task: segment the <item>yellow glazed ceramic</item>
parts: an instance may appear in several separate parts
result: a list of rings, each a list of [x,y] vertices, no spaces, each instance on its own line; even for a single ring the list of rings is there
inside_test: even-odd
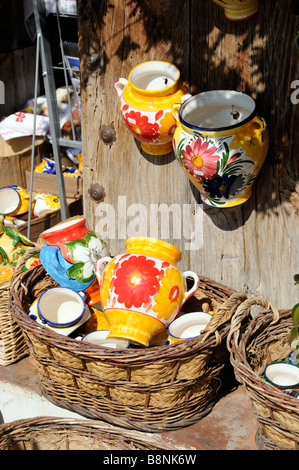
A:
[[[58,196],[56,195],[46,193],[42,191],[41,191],[36,194],[36,195],[33,200],[32,207],[32,214],[36,217],[41,217],[47,214],[51,213],[60,209],[60,200]]]
[[[10,263],[15,265],[19,259],[25,252],[27,250],[33,247],[34,245],[29,239],[22,234],[15,230],[11,228],[4,225],[4,216],[0,214],[0,263]]]
[[[239,92],[227,90],[213,90],[196,95],[181,104],[174,105],[172,110],[177,122],[173,140],[174,151],[177,159],[185,173],[200,192],[203,202],[213,207],[224,208],[239,205],[248,200],[252,193],[252,186],[263,164],[267,154],[269,143],[269,138],[265,120],[257,115],[255,101],[249,96]]]
[[[127,252],[114,258],[106,257],[99,260],[96,265],[96,274],[100,284],[100,292],[101,304],[110,327],[109,337],[125,339],[144,346],[148,346],[152,338],[164,329],[177,315],[185,301],[194,293],[200,283],[197,275],[191,271],[181,272],[176,265],[180,260],[182,255],[179,249],[170,244],[160,240],[143,237],[136,237],[126,240]],[[186,281],[187,276],[193,279],[193,286],[187,292]],[[107,262],[102,275],[100,275],[100,268]]]
[[[223,7],[225,13],[225,17],[230,20],[237,21],[248,19],[255,15],[258,10],[258,0],[224,0],[226,1],[218,0],[212,0],[217,4]]]
[[[183,97],[187,92],[187,88],[180,78],[180,71],[173,65],[169,63],[161,61],[150,61],[139,64],[130,73],[128,79],[120,78],[116,81],[114,87],[120,98],[120,111],[126,125],[135,138],[141,142],[141,147],[146,153],[156,155],[163,155],[172,151],[171,141],[175,127],[175,121],[171,112],[171,107],[174,103],[181,102]]]
[[[19,194],[20,202],[18,207],[15,211],[10,214],[11,216],[16,215],[21,215],[26,214],[29,210],[29,195],[25,189],[19,186],[9,186],[12,187]]]
[[[29,195],[26,190],[16,185],[11,185],[4,187],[0,188],[0,213],[3,214],[13,216],[17,215],[21,215],[27,213],[29,208]]]

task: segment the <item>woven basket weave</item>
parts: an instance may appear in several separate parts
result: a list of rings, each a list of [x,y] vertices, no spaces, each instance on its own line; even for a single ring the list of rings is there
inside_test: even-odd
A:
[[[263,374],[266,366],[272,362],[284,360],[291,351],[289,340],[292,325],[291,310],[278,310],[263,298],[259,297],[254,297],[247,300],[238,308],[231,321],[231,330],[226,341],[231,355],[231,360],[237,380],[244,385],[252,404],[253,410],[258,422],[258,429],[256,437],[257,446],[261,450],[299,450],[299,401],[283,392],[263,379]],[[264,310],[257,314],[247,325],[245,329],[240,326],[245,317],[257,306],[261,306]]]
[[[132,450],[174,450],[175,448],[168,444],[136,431],[124,430],[105,423],[102,423],[92,420],[46,417],[39,417],[13,421],[0,426],[0,450]]]
[[[199,339],[191,339],[176,344],[144,348],[131,348],[119,351],[97,346],[55,333],[51,329],[37,324],[27,314],[30,304],[44,290],[53,286],[53,281],[46,273],[42,266],[38,266],[13,285],[10,306],[12,315],[22,330],[38,371],[41,390],[44,396],[53,403],[92,419],[101,419],[116,425],[143,431],[158,432],[162,430],[180,428],[198,420],[210,411],[216,402],[218,391],[221,386],[220,373],[229,360],[229,354],[226,347],[226,338],[230,328],[230,319],[239,304],[247,297],[243,294],[237,293],[231,289],[206,278],[200,278],[200,288],[184,305],[184,311],[198,311],[207,299],[216,311],[208,326]]]
[[[22,257],[22,259],[18,262],[12,278],[6,281],[2,281],[0,284],[0,365],[7,366],[18,361],[20,359],[29,354],[29,350],[21,330],[17,322],[15,322],[8,308],[11,286],[23,273],[23,268],[26,262],[32,255],[32,251],[28,250]]]

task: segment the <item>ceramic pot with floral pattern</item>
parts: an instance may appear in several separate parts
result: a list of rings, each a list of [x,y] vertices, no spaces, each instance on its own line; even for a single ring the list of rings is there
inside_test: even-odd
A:
[[[178,123],[174,134],[173,145],[176,158],[187,175],[200,192],[203,202],[211,206],[223,208],[239,205],[248,200],[252,193],[252,186],[263,164],[267,154],[269,143],[269,138],[265,120],[256,114],[256,105],[254,100],[246,94],[234,91],[224,90],[214,90],[195,95],[182,104],[174,105],[172,111]]]
[[[113,258],[105,257],[98,261],[96,265],[96,273],[100,286],[100,297],[102,307],[110,327],[109,337],[125,339],[140,345],[148,346],[152,338],[167,327],[174,319],[187,299],[195,292],[199,284],[199,277],[191,271],[181,272],[177,265],[181,258],[181,251],[169,243],[159,240],[146,237],[135,237],[127,239],[126,244],[127,251]],[[193,286],[187,291],[186,281],[187,277],[193,279]],[[106,264],[102,274],[99,271]]]
[[[225,16],[228,19],[234,21],[246,20],[252,17],[257,13],[259,4],[259,0],[212,0],[217,4],[224,8]]]
[[[180,72],[175,65],[161,61],[149,61],[140,64],[133,68],[128,77],[128,79],[120,78],[116,81],[114,87],[120,98],[120,109],[122,117],[127,127],[134,137],[141,142],[141,147],[146,153],[156,155],[163,155],[172,151],[172,138],[176,123],[171,112],[171,106],[175,103],[180,102],[187,93],[187,88],[180,78]]]
[[[86,290],[91,287],[95,279],[95,263],[106,253],[106,243],[93,231],[89,230],[86,226],[86,221],[83,216],[82,218],[69,219],[43,232],[40,236],[44,239],[45,243],[40,252],[40,259],[44,268],[53,279],[63,287],[67,287],[77,291]]]

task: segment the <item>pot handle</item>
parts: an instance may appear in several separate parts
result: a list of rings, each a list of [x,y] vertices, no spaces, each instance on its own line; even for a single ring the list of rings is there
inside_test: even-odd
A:
[[[256,129],[252,132],[262,141],[263,141],[263,134],[266,129],[267,125],[265,120],[263,117],[256,115],[253,119],[252,121],[257,125]]]
[[[125,86],[127,85],[128,81],[128,80],[124,78],[120,78],[114,83],[114,87],[116,91],[119,96],[119,98],[122,94]]]
[[[199,278],[197,274],[191,271],[186,271],[182,273],[182,274],[185,279],[187,279],[187,277],[190,277],[194,280],[194,284],[193,285],[189,290],[185,292],[183,299],[182,304],[184,304],[186,300],[190,298],[195,292],[198,289],[199,285]]]
[[[96,262],[95,267],[95,272],[97,279],[100,285],[102,275],[99,268],[102,264],[110,262],[113,258],[109,257],[110,256],[106,256],[102,258],[101,258]]]
[[[190,94],[186,94],[184,95],[183,95],[180,102],[178,103],[173,104],[171,108],[171,113],[172,111],[173,116],[178,123],[179,120],[179,110],[181,106],[181,104],[185,102],[187,100],[193,96]]]

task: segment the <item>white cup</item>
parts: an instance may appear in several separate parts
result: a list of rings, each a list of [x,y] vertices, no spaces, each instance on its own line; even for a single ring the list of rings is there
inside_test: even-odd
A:
[[[42,322],[43,322],[54,328],[67,328],[79,322],[84,314],[86,306],[84,299],[79,293],[71,289],[62,287],[54,287],[44,292],[39,298],[37,304],[37,312]]]
[[[13,188],[8,186],[9,187],[6,187],[0,188],[0,213],[6,215],[11,214],[16,211],[21,203],[21,199],[19,194],[18,191]]]
[[[299,389],[299,367],[295,365],[289,363],[283,362],[273,362],[267,366],[264,372],[264,378],[273,385],[274,385],[280,389]]]
[[[190,313],[183,314],[172,322],[168,327],[169,341],[173,343],[187,339],[196,337],[200,335],[201,331],[205,329],[212,317],[212,315],[208,313],[204,312],[192,312]]]

